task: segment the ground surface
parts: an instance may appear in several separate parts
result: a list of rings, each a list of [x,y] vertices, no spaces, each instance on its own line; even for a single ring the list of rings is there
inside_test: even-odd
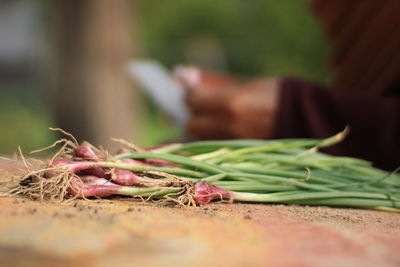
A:
[[[0,266],[165,266],[342,266],[400,266],[400,214],[361,210],[275,205],[241,204],[217,203],[201,207],[189,207],[191,208],[164,206],[154,203],[144,203],[127,198],[118,198],[107,200],[77,200],[69,204],[57,204],[43,203],[15,197],[2,197],[0,201]]]

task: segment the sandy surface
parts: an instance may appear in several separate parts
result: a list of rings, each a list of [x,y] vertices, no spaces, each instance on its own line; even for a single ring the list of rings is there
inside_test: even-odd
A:
[[[128,198],[115,198],[107,200],[76,200],[68,204],[43,203],[15,197],[2,197],[0,203],[0,266],[178,266],[182,265],[193,266],[387,266],[400,266],[400,214],[361,210],[275,205],[216,203],[201,207],[166,206],[154,203],[146,203]]]

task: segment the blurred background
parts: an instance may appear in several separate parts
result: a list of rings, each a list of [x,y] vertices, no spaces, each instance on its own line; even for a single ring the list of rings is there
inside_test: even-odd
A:
[[[128,77],[124,68],[127,62],[135,58],[153,58],[170,68],[179,63],[193,64],[220,71],[252,76],[257,75],[292,76],[325,83],[329,82],[328,57],[329,44],[306,0],[255,0],[251,1],[235,0],[113,0],[61,0],[57,1],[1,0],[0,5],[0,154],[14,153],[19,144],[26,151],[46,146],[59,137],[47,127],[60,127],[72,133],[79,139],[112,148],[109,137],[121,137],[142,145],[152,145],[178,138],[183,134],[181,129],[175,128],[161,112],[141,92],[137,85]]]

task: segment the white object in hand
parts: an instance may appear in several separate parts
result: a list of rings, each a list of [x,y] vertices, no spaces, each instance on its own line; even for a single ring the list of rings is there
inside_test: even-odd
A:
[[[129,63],[127,68],[129,73],[140,86],[143,90],[166,114],[177,126],[184,127],[189,117],[189,111],[185,103],[185,94],[184,89],[178,82],[173,79],[171,74],[166,68],[156,61],[144,60],[136,60]]]

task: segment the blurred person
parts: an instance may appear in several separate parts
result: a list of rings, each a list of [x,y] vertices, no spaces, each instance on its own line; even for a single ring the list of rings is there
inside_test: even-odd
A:
[[[381,1],[377,0],[353,1],[330,1],[316,0],[311,2],[311,6],[319,18],[333,45],[331,59],[333,70],[333,84],[327,86],[294,78],[278,77],[260,77],[252,79],[245,79],[203,70],[193,67],[178,67],[175,73],[180,82],[188,89],[187,102],[192,114],[187,129],[189,133],[200,139],[257,138],[265,139],[276,138],[324,138],[343,130],[346,125],[350,125],[350,135],[342,142],[324,151],[336,155],[358,157],[372,161],[376,167],[392,170],[400,165],[400,85],[400,18],[397,13],[400,8],[400,2],[396,0]]]

